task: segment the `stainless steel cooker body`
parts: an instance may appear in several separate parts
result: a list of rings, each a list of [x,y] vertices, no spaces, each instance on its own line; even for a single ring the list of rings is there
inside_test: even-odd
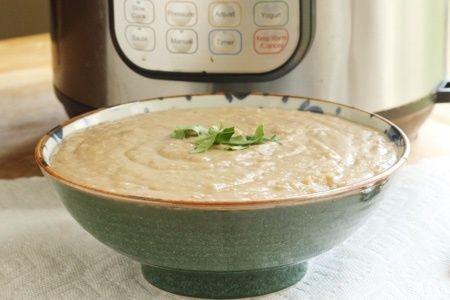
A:
[[[247,92],[279,93],[334,100],[375,112],[381,112],[400,123],[407,120],[406,129],[412,133],[431,108],[439,85],[444,79],[445,69],[446,0],[285,0],[281,1],[233,0],[172,1],[152,0],[52,0],[52,26],[54,85],[58,96],[71,113],[76,113],[94,107],[107,106],[137,100],[173,95],[225,92],[243,95]]]

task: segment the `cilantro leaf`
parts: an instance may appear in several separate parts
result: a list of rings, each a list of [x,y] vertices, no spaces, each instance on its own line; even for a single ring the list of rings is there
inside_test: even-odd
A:
[[[264,132],[263,125],[260,125],[256,128],[254,137],[258,140],[262,140],[264,137]]]
[[[199,153],[207,151],[207,150],[213,146],[218,133],[217,132],[203,137],[201,137],[194,142],[195,146],[196,145],[193,151],[195,153]]]
[[[221,149],[233,151],[237,151],[249,148],[250,146],[269,142],[278,142],[279,140],[276,134],[269,138],[265,137],[263,125],[257,126],[254,135],[235,135],[235,128],[233,127],[224,128],[221,126],[213,125],[207,129],[201,126],[177,126],[172,135],[173,138],[182,139],[192,136],[196,136],[200,137],[193,142],[195,146],[193,153],[199,153],[204,152],[211,148],[214,145],[220,145]]]
[[[232,145],[249,145],[253,143],[253,141],[249,140],[248,137],[242,136],[243,135],[239,135],[231,137],[227,143],[227,144]]]
[[[191,136],[197,136],[202,135],[208,132],[208,129],[201,126],[177,126],[172,135],[173,138],[180,139],[184,139]]]
[[[227,143],[234,134],[235,132],[234,126],[229,128],[225,128],[220,131],[219,132],[216,138],[216,143],[221,144]]]

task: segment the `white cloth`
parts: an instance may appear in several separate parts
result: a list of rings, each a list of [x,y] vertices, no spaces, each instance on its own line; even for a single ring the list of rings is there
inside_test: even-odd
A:
[[[299,299],[450,299],[450,156],[422,161],[403,168],[393,180],[385,194],[385,198],[376,211],[360,229],[346,241],[332,250],[310,261],[310,267],[304,280],[288,289],[258,298],[262,300]],[[14,180],[0,180],[0,299],[188,299],[162,291],[148,284],[142,277],[139,264],[111,250],[94,239],[77,224],[63,207],[52,189],[43,178],[27,178]]]

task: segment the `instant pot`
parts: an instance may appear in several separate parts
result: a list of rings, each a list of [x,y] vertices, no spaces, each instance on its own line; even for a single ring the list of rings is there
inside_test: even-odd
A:
[[[183,1],[149,0],[51,0],[54,83],[56,94],[71,116],[98,107],[158,97],[219,92],[227,93],[239,99],[251,92],[288,94],[333,100],[382,114],[397,123],[412,137],[437,101],[447,101],[445,77],[445,48],[447,0],[199,0]]]

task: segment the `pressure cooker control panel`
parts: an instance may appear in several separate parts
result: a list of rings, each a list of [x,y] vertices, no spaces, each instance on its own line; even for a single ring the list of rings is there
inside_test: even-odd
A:
[[[269,72],[283,65],[298,51],[301,35],[301,5],[299,0],[249,0],[241,1],[211,0],[173,1],[151,0],[113,0],[111,11],[113,15],[111,28],[118,47],[122,54],[131,63],[143,70],[166,72],[191,73],[254,74]]]

